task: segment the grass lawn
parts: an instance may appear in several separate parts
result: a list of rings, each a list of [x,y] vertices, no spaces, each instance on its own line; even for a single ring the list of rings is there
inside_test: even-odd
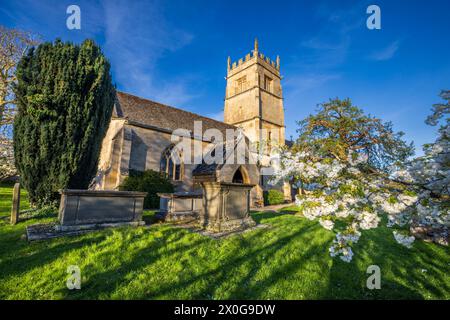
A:
[[[154,225],[150,227],[108,229],[76,237],[69,237],[40,242],[28,243],[24,238],[26,225],[55,219],[51,217],[30,219],[15,226],[9,226],[9,215],[12,185],[2,185],[0,189],[0,299],[355,299],[450,299],[450,248],[416,241],[413,249],[404,248],[395,242],[390,229],[384,227],[364,232],[355,249],[355,255],[351,264],[329,257],[328,250],[334,234],[322,228],[319,224],[291,214],[260,212],[252,214],[255,221],[269,226],[219,240],[214,240],[207,237],[165,224]],[[79,265],[82,275],[82,289],[71,291],[66,289],[67,269],[68,265]],[[367,267],[373,264],[381,267],[381,290],[366,289]],[[23,209],[27,203],[23,194]]]

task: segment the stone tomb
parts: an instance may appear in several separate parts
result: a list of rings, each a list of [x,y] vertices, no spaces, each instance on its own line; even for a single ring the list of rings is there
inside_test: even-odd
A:
[[[94,227],[98,225],[109,225],[113,224],[130,225],[143,225],[142,216],[144,200],[147,193],[143,192],[92,190],[61,190],[61,199],[58,218],[60,223],[60,230],[70,230],[88,227]]]
[[[218,144],[209,151],[209,156],[203,158],[202,162],[193,171],[193,179],[195,188],[201,192],[202,206],[198,208],[199,195],[194,196],[194,192],[183,194],[167,194],[161,195],[161,212],[168,212],[168,216],[175,217],[178,211],[180,216],[198,215],[198,222],[201,228],[211,232],[225,232],[248,228],[257,225],[250,216],[251,193],[257,191],[258,168],[253,163],[247,141],[244,135],[240,135],[231,141]],[[221,151],[219,157],[223,157],[221,161],[206,162],[205,158],[214,159],[216,155],[216,150]],[[238,164],[236,159],[246,160],[242,164]]]
[[[158,218],[162,220],[169,221],[184,221],[196,219],[201,215],[203,211],[202,202],[202,192],[178,192],[174,193],[157,193],[160,198],[160,209],[156,216]]]
[[[197,220],[199,226],[209,232],[225,232],[248,228],[257,225],[250,216],[250,191],[255,185],[251,184],[219,182],[213,181],[201,181],[202,192],[164,193],[160,193],[160,209],[156,216],[163,220],[171,222],[189,222]]]
[[[58,217],[59,223],[54,223],[38,224],[27,226],[27,238],[29,241],[46,239],[70,235],[76,235],[94,230],[110,227],[125,226],[137,226],[146,224],[142,219],[144,199],[147,194],[146,192],[112,191],[72,190],[61,190],[61,199]]]
[[[203,211],[199,221],[201,226],[210,231],[219,232],[230,231],[240,229],[244,229],[257,225],[250,216],[250,191],[255,186],[251,184],[218,182],[213,181],[207,182],[205,181],[201,183],[204,192],[203,199]]]

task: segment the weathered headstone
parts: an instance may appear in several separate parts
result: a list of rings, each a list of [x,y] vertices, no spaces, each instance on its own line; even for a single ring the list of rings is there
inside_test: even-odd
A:
[[[12,207],[11,212],[11,221],[10,221],[13,225],[17,223],[19,219],[20,201],[20,183],[15,183],[13,191]]]
[[[212,181],[205,181],[201,183],[203,191],[203,210],[200,216],[200,225],[208,231],[217,232],[231,231],[239,229],[245,229],[257,225],[250,215],[250,191],[256,185],[241,183],[231,183]]]

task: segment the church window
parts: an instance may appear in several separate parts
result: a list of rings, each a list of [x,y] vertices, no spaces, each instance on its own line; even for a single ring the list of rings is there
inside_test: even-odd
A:
[[[164,151],[161,158],[160,171],[166,175],[170,180],[178,181],[182,180],[183,169],[182,158],[180,153],[176,151],[173,145]]]
[[[272,84],[273,80],[269,77],[266,74],[264,77],[264,89],[267,91],[271,92],[272,90]]]

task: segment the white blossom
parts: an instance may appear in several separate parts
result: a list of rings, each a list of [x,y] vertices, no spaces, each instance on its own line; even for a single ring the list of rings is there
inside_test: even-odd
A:
[[[408,248],[411,248],[413,243],[415,239],[414,236],[406,236],[396,231],[394,231],[393,234],[396,241],[400,244]]]
[[[0,181],[15,176],[17,173],[14,163],[14,152],[12,142],[10,139],[7,139],[0,135]]]
[[[332,230],[334,226],[334,222],[330,220],[326,219],[319,219],[319,223],[326,229],[328,230]]]
[[[333,230],[338,219],[348,226],[345,232],[337,234],[329,250],[331,257],[338,257],[347,262],[351,261],[353,256],[352,245],[358,241],[361,235],[360,231],[376,228],[380,225],[380,215],[387,214],[389,228],[395,226],[405,227],[415,223],[440,228],[449,228],[450,210],[434,195],[444,195],[449,196],[450,180],[449,130],[443,130],[442,135],[433,146],[426,150],[426,156],[419,158],[387,177],[381,175],[364,173],[364,166],[369,159],[363,154],[350,154],[346,160],[324,159],[307,152],[283,152],[280,158],[280,166],[275,173],[275,178],[303,182],[296,184],[307,189],[306,195],[296,196],[296,205],[300,207],[302,215],[310,220],[317,220],[321,226],[328,230]],[[394,232],[394,238],[401,244],[411,248],[414,237]],[[398,182],[409,183],[398,186]]]
[[[365,230],[372,229],[377,227],[380,220],[380,219],[376,213],[373,213],[365,211],[363,213],[358,216],[359,226],[361,229]]]

